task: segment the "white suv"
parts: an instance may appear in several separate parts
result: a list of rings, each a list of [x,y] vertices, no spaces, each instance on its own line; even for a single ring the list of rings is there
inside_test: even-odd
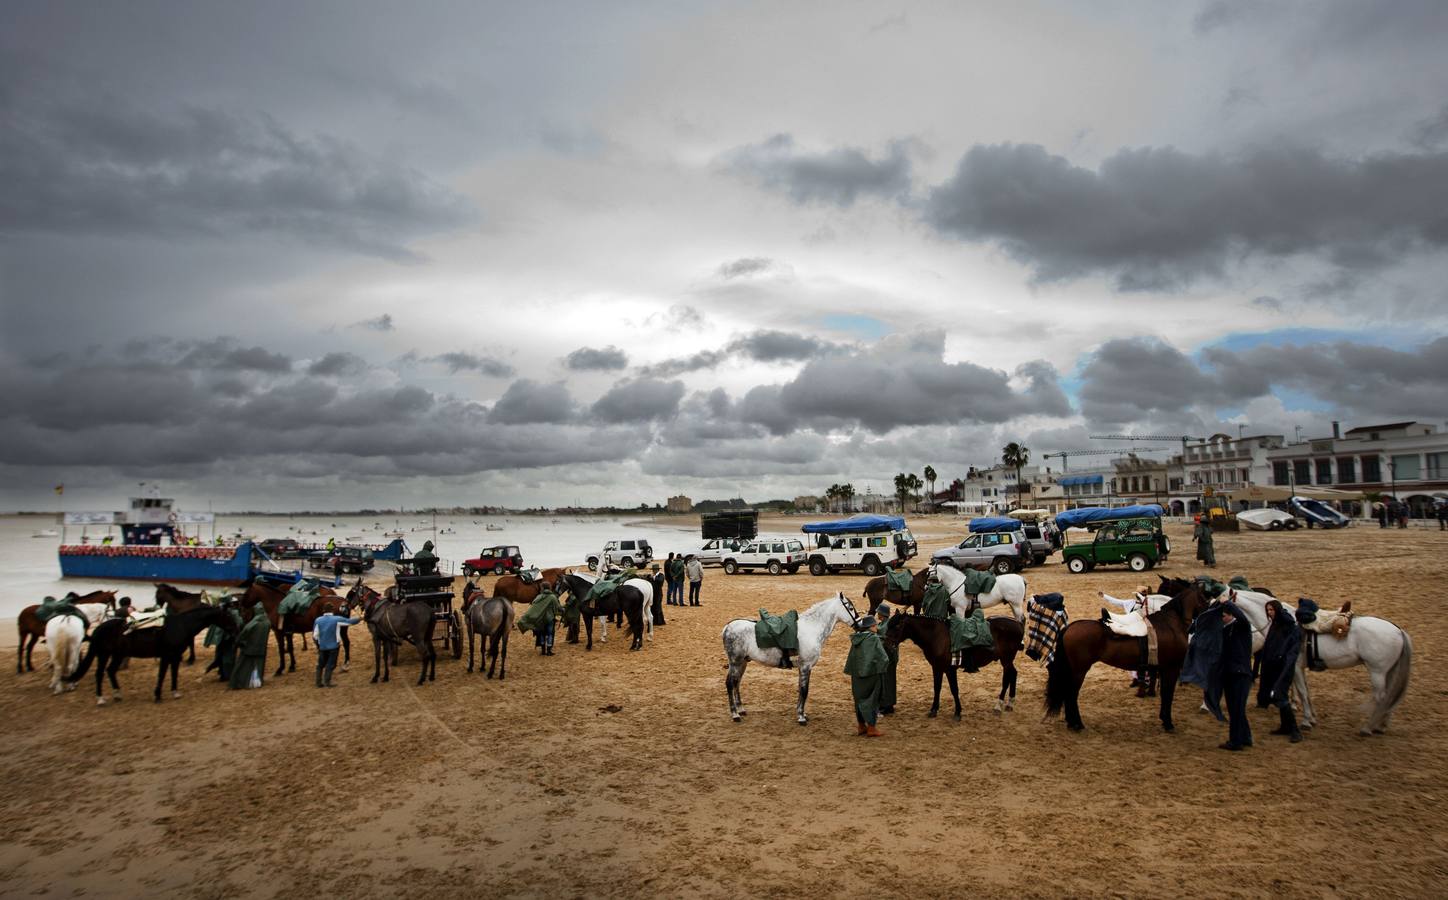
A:
[[[609,563],[625,568],[646,566],[652,560],[652,549],[646,538],[637,540],[619,540],[609,541],[605,546],[603,552],[608,558]],[[587,558],[588,567],[595,570],[598,566],[599,554],[591,554]]]
[[[749,571],[758,568],[765,568],[772,576],[786,572],[794,574],[806,560],[806,551],[803,543],[799,538],[789,537],[759,536],[742,544],[737,551],[726,548],[722,551],[724,572],[732,576],[741,570]]]
[[[701,545],[694,549],[686,552],[694,555],[701,565],[722,565],[724,554],[736,553],[750,541],[745,539],[735,538],[714,538],[703,541]]]
[[[812,575],[834,574],[844,569],[858,569],[868,576],[873,577],[882,573],[886,565],[899,565],[916,555],[918,544],[908,529],[893,531],[811,535],[818,545],[811,548],[807,558],[809,569]]]

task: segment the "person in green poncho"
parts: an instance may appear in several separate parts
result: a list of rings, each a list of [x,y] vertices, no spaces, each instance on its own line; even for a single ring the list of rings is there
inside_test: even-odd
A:
[[[1204,516],[1198,516],[1193,533],[1193,539],[1197,545],[1196,558],[1201,561],[1209,568],[1214,568],[1216,564],[1215,557],[1212,528],[1208,518]]]
[[[546,589],[541,591],[525,612],[517,621],[517,627],[522,632],[533,631],[536,645],[544,656],[554,656],[553,652],[556,618],[564,612],[557,595],[553,591]]]
[[[235,660],[236,637],[230,635],[219,626],[213,625],[208,630],[202,645],[216,647],[216,656],[206,671],[216,668],[220,681],[229,681]],[[235,632],[239,632],[244,624],[234,602],[223,602],[222,607],[233,621],[236,627]]]
[[[926,588],[922,602],[921,613],[924,616],[943,619],[948,618],[951,612],[950,601],[950,594],[947,588],[938,582],[931,582]]]
[[[423,575],[433,574],[436,570],[437,558],[434,552],[434,543],[429,539],[423,544],[422,549],[414,555],[413,561],[416,574]]]
[[[843,671],[851,676],[851,686],[857,717],[857,734],[872,737],[882,736],[876,725],[883,686],[883,676],[889,667],[889,657],[876,630],[877,624],[875,617],[867,615],[856,624],[856,631],[851,637],[851,648]]]
[[[268,645],[270,640],[270,625],[263,604],[259,602],[254,605],[251,619],[244,624],[236,639],[236,659],[230,675],[229,684],[230,689],[245,689],[251,687],[253,679],[260,685],[263,679]]]
[[[877,607],[876,614],[879,619],[878,632],[889,659],[889,667],[882,677],[882,686],[880,702],[880,713],[884,715],[893,714],[897,696],[897,682],[896,677],[899,658],[899,644],[893,645],[884,640],[890,627],[892,611],[888,604],[882,603]]]

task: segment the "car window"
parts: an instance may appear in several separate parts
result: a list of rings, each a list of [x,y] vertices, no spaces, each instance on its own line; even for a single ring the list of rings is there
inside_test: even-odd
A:
[[[709,541],[704,544],[702,549],[711,550],[718,549],[719,542],[716,540],[712,540],[714,541]]]
[[[871,536],[867,542],[867,546],[874,547],[885,547],[887,543],[887,540],[885,536]]]
[[[785,546],[782,542],[780,543],[774,543],[772,546],[772,553],[782,553],[786,552]]]
[[[627,550],[631,550],[636,549],[635,541],[622,541],[621,544],[620,549]]]
[[[961,548],[975,548],[979,546],[979,535],[970,535],[960,545]]]
[[[863,538],[850,538],[850,542],[849,545],[851,549],[859,549],[863,547]]]
[[[787,546],[789,551],[794,552],[803,550],[803,545],[801,541],[797,540],[791,540]]]

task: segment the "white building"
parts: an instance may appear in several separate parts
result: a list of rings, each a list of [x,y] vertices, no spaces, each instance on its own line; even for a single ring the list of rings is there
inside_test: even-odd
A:
[[[1448,499],[1448,433],[1440,431],[1436,425],[1417,422],[1399,422],[1353,428],[1342,434],[1336,422],[1331,438],[1318,438],[1273,449],[1269,452],[1270,480],[1263,483],[1284,487],[1316,486],[1378,494],[1408,502],[1414,517],[1428,517],[1436,499]]]

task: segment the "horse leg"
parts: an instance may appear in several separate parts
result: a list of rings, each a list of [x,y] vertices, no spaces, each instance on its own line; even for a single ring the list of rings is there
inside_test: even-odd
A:
[[[1066,687],[1067,693],[1065,706],[1066,720],[1069,729],[1076,731],[1082,731],[1085,727],[1079,710],[1079,695],[1086,672],[1082,671],[1078,674],[1073,666],[1069,682]],[[1057,653],[1065,652],[1065,648],[1058,648]]]
[[[742,661],[731,658],[729,662],[728,672],[726,676],[726,693],[729,705],[731,718],[734,722],[739,723],[743,714],[741,708],[742,702],[739,698],[739,686],[744,670],[744,665]]]
[[[161,695],[164,682],[167,665],[164,655],[158,661],[158,669],[157,680],[154,695],[154,702],[159,703],[163,701]]]
[[[104,705],[106,702],[103,695],[103,686],[105,673],[110,662],[109,656],[102,652],[97,652],[95,661],[97,666],[95,676],[96,687],[97,705]],[[114,683],[114,672],[111,676]]]
[[[286,634],[287,646],[290,658],[289,672],[296,672],[295,640],[293,633],[289,632]],[[303,635],[304,650],[305,648],[305,635]]]
[[[506,674],[506,660],[511,628],[507,627],[507,623],[505,622],[501,639],[502,643],[500,668],[499,675],[499,680],[505,680]]]
[[[25,672],[34,671],[33,660],[32,656],[33,650],[39,639],[39,635],[31,634],[27,645],[24,652],[24,656]]]
[[[188,653],[186,662],[187,666],[194,665],[195,661],[194,636],[188,647]]]
[[[808,719],[805,713],[806,702],[808,697],[811,666],[800,666],[797,713],[797,721],[800,726],[808,725]]]
[[[1367,719],[1359,730],[1360,736],[1370,736],[1379,729],[1379,723],[1382,717],[1387,698],[1387,671],[1369,668],[1369,672],[1372,700],[1371,706]]]
[[[382,666],[383,654],[382,640],[379,635],[374,635],[374,673],[371,679],[371,683],[376,684],[379,680]]]
[[[943,672],[941,668],[932,664],[933,692],[933,703],[926,717],[932,718],[936,717],[938,712],[940,694]]]
[[[1300,702],[1302,713],[1299,728],[1305,730],[1309,730],[1315,726],[1316,720],[1311,704],[1310,693],[1306,676],[1305,666],[1300,663],[1294,669],[1293,684]]]
[[[468,617],[467,626],[469,662],[466,671],[471,674],[474,670],[475,650],[475,631],[470,617]],[[486,657],[486,636],[484,636],[484,653]]]
[[[173,699],[180,699],[181,693],[179,692],[177,682],[179,673],[180,659],[179,654],[177,657],[169,661],[171,676],[171,689]]]
[[[958,687],[958,675],[955,668],[952,666],[946,670],[947,679],[954,699],[954,717],[958,722],[961,718],[962,710]],[[938,690],[937,692],[937,705],[938,703]]]
[[[283,632],[279,629],[274,629],[274,635],[278,648],[278,655],[279,661],[278,668],[274,674],[274,677],[279,677],[285,673],[286,655],[286,644]]]
[[[1172,718],[1172,705],[1176,686],[1180,671],[1180,665],[1168,667],[1164,666],[1159,669],[1160,712],[1159,716],[1164,730],[1169,733],[1174,732],[1174,724]]]
[[[585,615],[583,616],[584,624],[587,635],[586,651],[591,651],[593,643],[593,617]]]
[[[350,661],[350,647],[349,630],[346,626],[339,629],[341,633],[341,642],[343,650],[343,659],[341,669],[343,673],[347,672]]]

